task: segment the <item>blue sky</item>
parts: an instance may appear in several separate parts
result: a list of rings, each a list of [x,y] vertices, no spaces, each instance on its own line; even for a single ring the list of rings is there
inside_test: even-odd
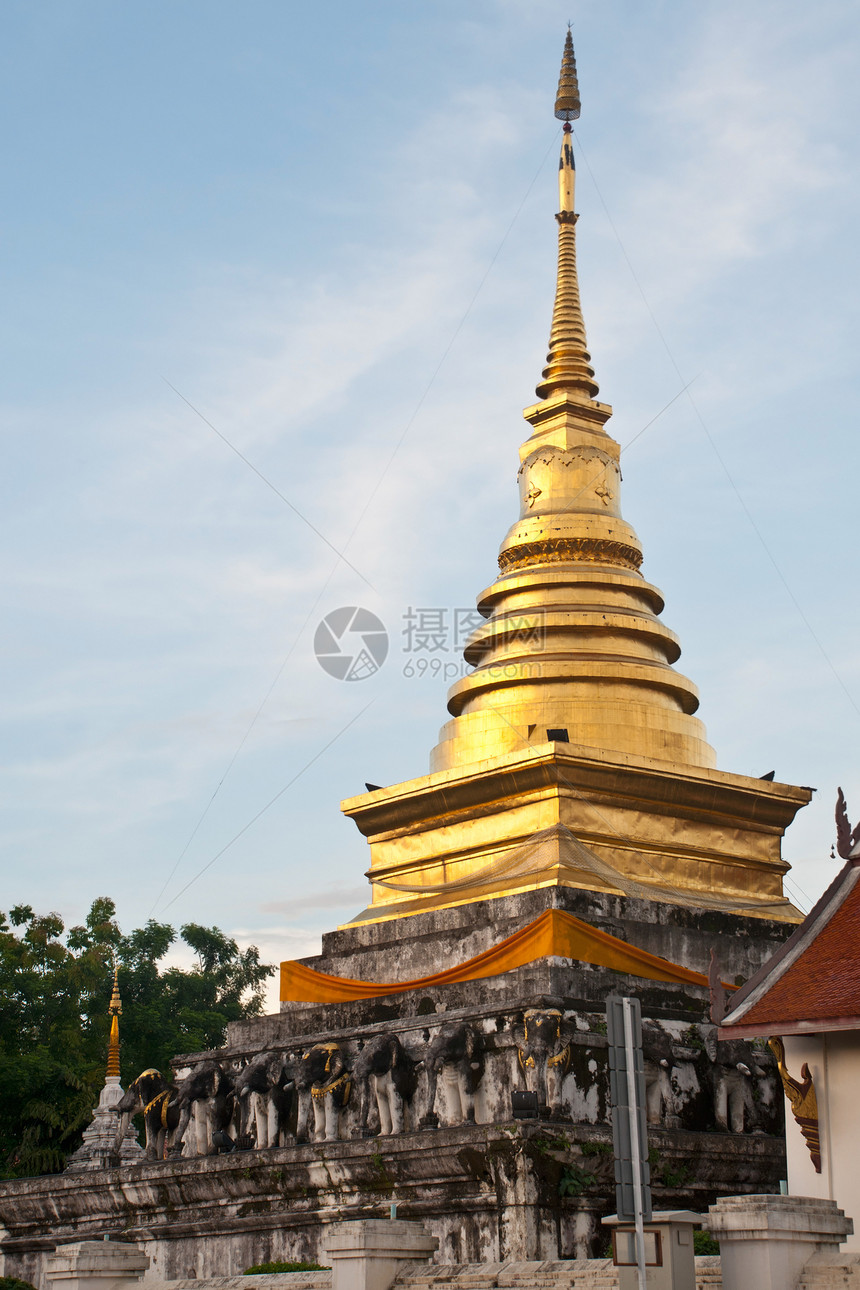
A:
[[[366,844],[337,806],[369,781],[385,784],[422,774],[446,712],[444,678],[404,675],[403,618],[409,607],[463,608],[494,578],[496,547],[516,514],[516,453],[545,351],[553,292],[556,126],[551,110],[566,23],[572,17],[584,108],[577,130],[580,275],[590,348],[621,445],[658,417],[625,455],[623,510],[645,544],[645,575],[662,589],[721,769],[812,785],[819,790],[785,841],[795,889],[814,900],[831,877],[832,808],[838,782],[860,816],[857,532],[859,39],[856,7],[845,0],[578,4],[539,0],[301,5],[289,1],[6,4],[0,16],[5,163],[0,238],[5,304],[2,327],[3,897],[80,919],[94,896],[112,894],[127,928],[150,916],[218,923],[275,960],[311,949],[318,935],[365,904]],[[379,674],[351,685],[329,678],[313,659],[313,628],[326,611],[356,603],[379,614],[393,641]],[[360,571],[360,577],[224,443],[205,418]]]

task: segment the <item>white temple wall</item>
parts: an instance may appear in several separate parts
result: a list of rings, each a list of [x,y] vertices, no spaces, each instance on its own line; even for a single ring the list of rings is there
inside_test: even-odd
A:
[[[860,1099],[860,1031],[836,1031],[823,1034],[784,1037],[788,1071],[798,1080],[803,1062],[808,1064],[815,1086],[818,1105],[822,1171],[816,1173],[805,1141],[786,1102],[786,1137],[789,1194],[834,1200],[855,1223],[855,1233],[846,1239],[843,1248],[860,1250]]]

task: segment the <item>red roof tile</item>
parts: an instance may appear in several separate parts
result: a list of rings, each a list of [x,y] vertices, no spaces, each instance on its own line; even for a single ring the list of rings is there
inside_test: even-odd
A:
[[[856,1019],[860,1025],[860,882],[857,882],[799,956],[774,981],[738,1020],[745,1027],[761,1024],[763,1034],[772,1031],[778,1033],[780,1024]],[[731,1027],[732,1020],[730,1015],[726,1022]]]

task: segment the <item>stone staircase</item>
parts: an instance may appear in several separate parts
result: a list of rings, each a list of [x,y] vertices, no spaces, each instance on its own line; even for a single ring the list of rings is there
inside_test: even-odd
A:
[[[318,1271],[289,1273],[247,1274],[231,1276],[177,1279],[168,1281],[145,1277],[143,1281],[134,1283],[134,1290],[181,1290],[331,1290],[332,1274],[330,1268]]]
[[[806,1265],[798,1285],[798,1290],[860,1290],[860,1251],[848,1251],[843,1253],[823,1253],[814,1256]]]
[[[432,1264],[402,1275],[395,1283],[396,1290],[618,1290],[618,1275],[610,1259],[472,1264]],[[696,1257],[696,1290],[722,1290],[719,1256]]]
[[[397,1278],[391,1290],[619,1290],[618,1275],[610,1259],[473,1264],[426,1264]],[[139,1285],[141,1290],[331,1290],[331,1271],[267,1274],[189,1279],[163,1282],[148,1278]],[[850,1264],[857,1279],[802,1281],[802,1290],[836,1290],[843,1287],[860,1288],[860,1263],[854,1264],[849,1256],[835,1257],[834,1264],[824,1267],[825,1274],[837,1276],[842,1268]],[[722,1290],[719,1256],[696,1257],[696,1290]]]
[[[466,1264],[430,1264],[399,1277],[395,1283],[396,1290],[569,1290],[618,1290],[618,1277],[610,1259],[577,1260]]]

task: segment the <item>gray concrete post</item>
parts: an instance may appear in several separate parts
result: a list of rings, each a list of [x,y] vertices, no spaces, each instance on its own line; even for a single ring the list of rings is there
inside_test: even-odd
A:
[[[397,1275],[411,1263],[427,1262],[438,1247],[438,1238],[430,1236],[421,1223],[394,1219],[350,1221],[334,1226],[325,1238],[325,1245],[332,1264],[332,1290],[388,1290]]]
[[[836,1249],[853,1230],[853,1222],[832,1200],[784,1195],[752,1195],[721,1198],[710,1210],[705,1225],[720,1243],[723,1290],[796,1290],[805,1264],[816,1253]]]
[[[646,1269],[648,1290],[696,1290],[696,1277],[693,1238],[693,1229],[703,1223],[703,1216],[692,1211],[681,1210],[677,1211],[654,1211],[651,1220],[644,1223],[646,1243]],[[616,1264],[619,1280],[619,1290],[637,1290],[639,1282],[633,1237],[634,1233],[633,1225],[627,1220],[619,1220],[616,1214],[602,1219],[602,1223],[614,1229],[615,1236],[614,1243],[620,1261]]]
[[[150,1259],[135,1244],[112,1241],[82,1241],[59,1246],[47,1259],[45,1275],[53,1290],[132,1290],[150,1265]]]

